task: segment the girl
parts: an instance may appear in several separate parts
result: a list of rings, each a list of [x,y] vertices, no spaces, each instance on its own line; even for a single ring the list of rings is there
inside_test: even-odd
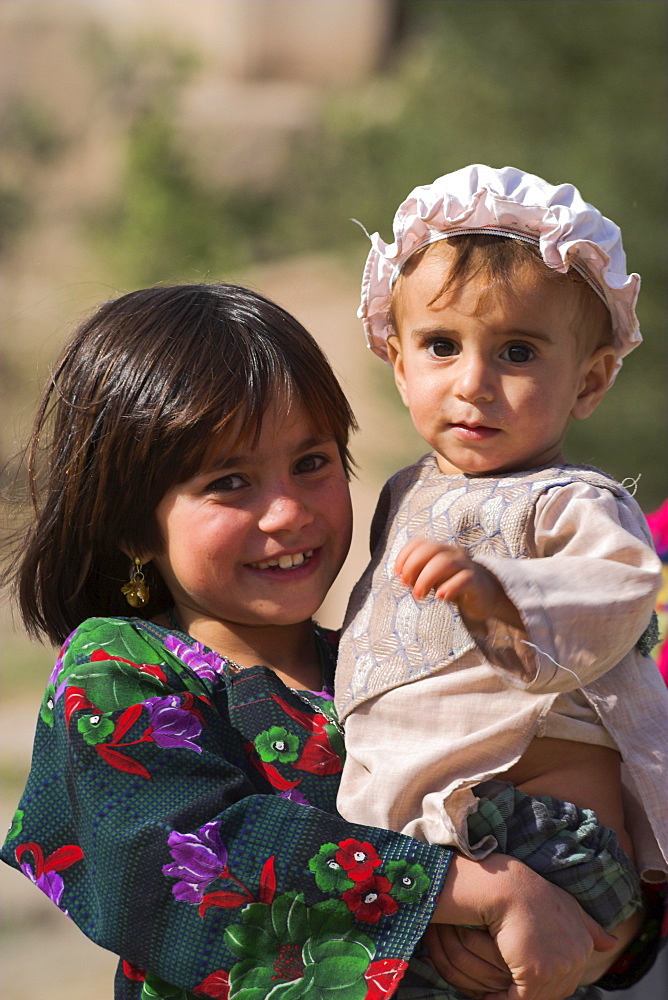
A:
[[[489,926],[515,981],[510,985],[483,959],[472,959],[475,975],[505,996],[555,1000],[570,993],[592,948],[605,950],[615,944],[572,901],[517,862],[494,855],[481,866],[405,836],[344,822],[334,810],[344,744],[332,705],[334,638],[311,621],[345,558],[350,536],[348,436],[355,420],[324,356],[307,332],[283,310],[253,292],[229,285],[193,285],[140,290],[104,305],[67,344],[39,410],[28,463],[36,513],[21,552],[16,579],[22,616],[29,630],[62,645],[41,708],[30,778],[1,856],[44,891],[95,942],[119,954],[116,998],[319,998],[335,988],[340,1000],[390,997],[428,924],[479,923]],[[434,942],[434,958],[445,976],[452,964]]]

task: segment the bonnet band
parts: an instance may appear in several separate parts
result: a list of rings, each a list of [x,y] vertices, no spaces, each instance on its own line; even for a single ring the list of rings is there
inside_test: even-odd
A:
[[[392,289],[409,260],[417,253],[429,245],[458,236],[483,234],[503,237],[515,240],[538,248],[540,244],[540,238],[515,230],[489,226],[491,227],[455,228],[440,232],[435,232],[418,242],[411,250],[410,254],[398,265],[394,267],[390,280],[390,290]],[[592,288],[607,307],[609,308],[604,292],[592,274],[576,260],[571,257],[568,262],[569,267],[576,271]]]

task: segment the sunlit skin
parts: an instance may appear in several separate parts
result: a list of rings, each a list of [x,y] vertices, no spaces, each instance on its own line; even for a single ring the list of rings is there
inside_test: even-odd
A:
[[[350,544],[352,517],[348,484],[335,438],[315,431],[301,406],[295,403],[288,413],[282,406],[271,406],[266,413],[258,442],[243,442],[227,451],[223,440],[219,454],[207,468],[169,490],[155,510],[164,545],[163,552],[145,554],[153,558],[174,599],[177,618],[182,628],[200,642],[221,651],[244,667],[263,662],[293,686],[320,690],[320,667],[310,619],[324,599],[344,561]]]
[[[425,256],[402,281],[393,306],[397,333],[387,344],[397,386],[418,432],[432,448],[443,475],[490,476],[564,462],[564,440],[571,420],[588,418],[605,395],[616,359],[611,346],[588,350],[579,326],[578,288],[541,279],[528,266],[518,267],[512,278],[512,291],[490,288],[483,276],[474,276],[459,289],[440,294],[445,278],[443,256]],[[612,749],[567,741],[534,738],[520,760],[502,776],[528,795],[550,795],[595,811],[601,823],[614,829],[622,846],[632,858],[631,842],[626,830],[621,796],[620,755]],[[403,547],[395,563],[395,571],[418,599],[434,593],[438,598],[454,602],[472,625],[494,617],[526,634],[521,617],[497,579],[462,548],[414,537]],[[594,954],[580,982],[594,982],[635,935],[643,919],[639,912],[614,930],[620,942],[612,954]]]
[[[564,461],[563,443],[570,420],[587,418],[604,396],[614,364],[614,353],[610,347],[584,352],[578,334],[578,289],[538,278],[531,268],[519,266],[513,276],[512,293],[504,288],[489,288],[485,278],[476,274],[460,288],[441,294],[444,282],[444,255],[426,255],[402,281],[394,305],[397,333],[387,344],[396,384],[418,432],[433,449],[443,474],[495,475]],[[455,600],[472,622],[493,616],[521,628],[519,615],[494,577],[470,559],[465,551],[414,538],[400,553],[395,569],[420,598],[433,590],[443,600]]]
[[[495,475],[502,472],[536,467],[563,461],[563,443],[570,420],[587,418],[603,398],[615,360],[610,346],[583,354],[578,336],[578,293],[547,279],[540,281],[528,267],[518,268],[513,277],[513,292],[489,289],[483,276],[474,276],[459,290],[439,295],[445,277],[442,257],[425,255],[412,273],[403,278],[395,309],[398,334],[387,344],[397,385],[419,434],[436,452],[439,466],[445,474]]]
[[[348,485],[335,439],[317,433],[300,406],[287,412],[278,404],[268,409],[258,441],[228,448],[221,442],[220,457],[192,478],[170,489],[155,511],[165,545],[160,553],[142,553],[144,563],[153,558],[172,594],[179,623],[190,635],[246,667],[260,663],[272,668],[281,679],[297,689],[320,690],[322,677],[310,621],[339,571],[348,550],[351,531],[351,509]],[[503,955],[498,966],[483,961],[488,981],[503,990],[508,984],[509,966],[519,986],[508,991],[508,997],[553,1000],[572,991],[593,948],[610,949],[613,940],[567,896],[514,859],[496,855],[480,864],[455,856],[430,926],[442,929],[445,923],[486,923],[492,928]],[[533,906],[543,910],[560,933],[546,933],[546,925],[532,920]],[[292,569],[261,565],[289,556],[298,561],[304,554],[304,562]],[[450,968],[447,958],[440,958],[442,972]],[[166,616],[156,619],[167,626]]]

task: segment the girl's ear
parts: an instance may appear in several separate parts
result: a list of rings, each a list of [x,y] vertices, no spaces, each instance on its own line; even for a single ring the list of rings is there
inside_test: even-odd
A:
[[[616,362],[616,356],[612,347],[606,346],[598,349],[582,364],[580,387],[571,414],[574,419],[582,420],[591,415],[600,403],[607,392],[614,370]]]
[[[154,557],[154,553],[149,552],[145,550],[139,552],[135,551],[131,551],[131,549],[124,544],[119,546],[120,550],[128,559],[130,564],[133,564],[135,558],[138,557],[143,565],[147,565]]]
[[[388,356],[393,368],[395,382],[404,404],[408,407],[408,400],[400,339],[397,334],[393,334],[388,338],[387,345]]]

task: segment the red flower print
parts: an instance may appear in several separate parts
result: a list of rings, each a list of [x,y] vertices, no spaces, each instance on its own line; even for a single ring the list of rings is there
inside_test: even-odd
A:
[[[216,1000],[228,1000],[230,988],[229,985],[229,974],[226,970],[220,969],[206,977],[193,991],[196,996],[210,997]]]
[[[126,960],[123,960],[122,965],[124,976],[131,981],[140,982],[144,982],[146,978],[146,971],[137,965]]]
[[[398,902],[387,893],[393,887],[387,878],[375,875],[365,881],[356,883],[354,887],[342,893],[342,898],[357,920],[372,923],[378,922],[383,915],[392,915],[398,908]]]
[[[368,985],[368,989],[365,1000],[385,1000],[394,993],[409,963],[399,959],[384,959],[371,962],[365,974],[365,980]]]
[[[105,660],[121,662],[135,668],[141,672],[151,676],[166,684],[167,680],[166,675],[159,665],[151,664],[138,664],[119,656],[112,656],[102,649],[98,649],[93,652],[90,657],[91,662],[105,661]]]
[[[66,869],[84,857],[82,849],[77,845],[65,845],[55,850],[45,859],[41,845],[34,842],[19,844],[15,850],[15,856],[24,874],[54,902],[60,909],[65,885],[62,877],[58,873]],[[32,855],[32,864],[25,855]]]
[[[90,711],[99,714],[94,704],[86,697],[85,690],[82,688],[71,686],[67,688],[65,696],[65,717],[68,728],[73,711],[84,710]]]
[[[349,878],[355,882],[365,881],[373,875],[373,870],[382,864],[382,860],[378,855],[372,844],[368,842],[360,842],[351,838],[339,843],[340,850],[335,854],[335,860],[345,871]]]

